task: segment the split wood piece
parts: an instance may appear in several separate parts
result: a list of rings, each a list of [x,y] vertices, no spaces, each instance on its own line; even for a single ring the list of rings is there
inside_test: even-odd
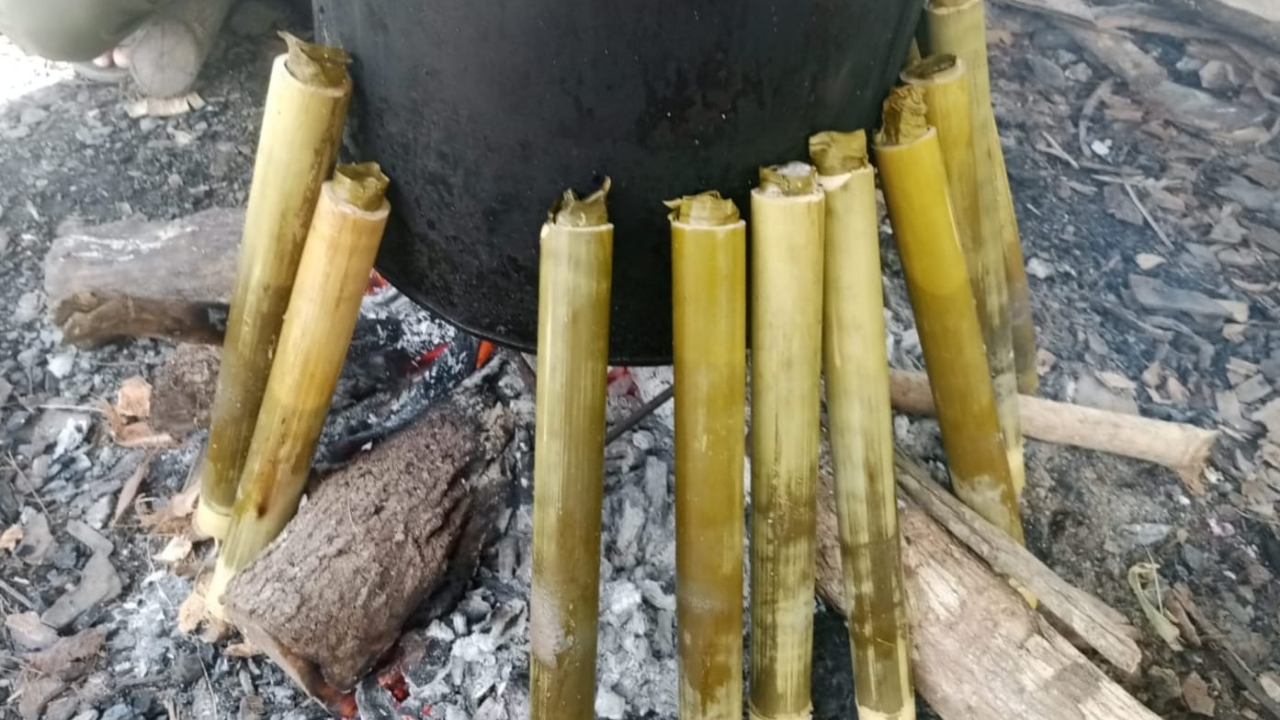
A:
[[[1142,656],[1135,640],[1137,633],[1124,616],[1097,598],[1067,583],[1022,546],[1016,544],[938,485],[913,461],[900,454],[896,458],[898,484],[910,498],[956,538],[984,560],[997,575],[1013,579],[1038,598],[1040,608],[1054,616],[1123,673],[1131,677],[1138,671]]]
[[[142,93],[152,98],[168,98],[186,94],[192,87],[235,0],[172,0],[152,17],[126,42],[131,76]]]
[[[1156,716],[1090,662],[1084,655],[1031,609],[1017,592],[937,523],[916,502],[905,498],[900,509],[903,560],[912,615],[913,667],[917,690],[943,720],[1076,720],[1087,715],[1091,720],[1158,720]],[[819,510],[818,592],[835,607],[843,608],[839,547],[833,491],[828,474],[824,471]]]
[[[236,252],[243,228],[244,212],[237,209],[213,208],[178,220],[156,221],[130,219],[92,227],[72,227],[58,235],[44,261],[44,284],[51,320],[62,330],[64,341],[82,347],[92,347],[124,337],[146,337],[198,343],[219,343],[236,270]]]
[[[1023,395],[1019,397],[1024,434],[1029,437],[1046,442],[1083,448],[1151,462],[1173,469],[1192,495],[1201,496],[1206,492],[1200,478],[1220,432],[1184,424],[1157,420]],[[899,412],[932,416],[936,411],[926,373],[894,370],[890,374],[893,405]]]
[[[337,155],[353,85],[347,69],[351,57],[339,49],[306,43],[285,33],[289,51],[274,58],[248,200],[244,227],[205,460],[200,472],[201,498],[193,523],[204,533],[220,540],[227,536],[232,508],[262,403],[284,317],[323,184],[329,177]]]
[[[511,451],[515,425],[514,413],[498,401],[492,372],[486,370],[462,384],[415,423],[325,479],[276,542],[232,580],[225,599],[228,616],[250,642],[268,654],[309,694],[331,705],[354,686],[396,640],[403,626],[425,602],[443,607],[463,593],[485,547],[500,533],[499,519],[512,500],[513,484],[506,455]]]

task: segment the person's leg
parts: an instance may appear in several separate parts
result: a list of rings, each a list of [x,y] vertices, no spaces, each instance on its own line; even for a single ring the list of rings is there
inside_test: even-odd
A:
[[[113,49],[157,11],[169,4],[170,0],[0,0],[0,32],[27,53],[52,60],[103,64]]]

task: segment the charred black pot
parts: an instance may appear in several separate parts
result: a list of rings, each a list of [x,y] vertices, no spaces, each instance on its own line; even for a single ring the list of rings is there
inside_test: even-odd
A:
[[[666,363],[670,356],[670,269],[665,199],[713,188],[732,196],[744,211],[760,165],[805,158],[807,138],[815,130],[873,128],[882,102],[902,63],[924,0],[651,0],[313,0],[319,38],[353,53],[356,85],[347,154],[380,162],[392,180],[393,214],[376,267],[401,291],[465,329],[503,344],[531,350],[536,340],[538,232],[550,205],[565,187],[592,191],[606,174],[614,181],[608,208],[616,227],[611,356],[614,363]]]

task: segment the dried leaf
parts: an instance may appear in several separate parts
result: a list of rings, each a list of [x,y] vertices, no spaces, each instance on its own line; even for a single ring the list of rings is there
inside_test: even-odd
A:
[[[1150,270],[1168,262],[1165,258],[1159,255],[1147,253],[1139,253],[1134,259],[1139,268],[1145,271]]]
[[[1223,337],[1229,342],[1234,344],[1242,342],[1245,338],[1245,334],[1249,326],[1244,324],[1229,323],[1225,323],[1222,332]]]
[[[0,536],[0,552],[5,551],[11,551],[19,545],[25,536],[25,532],[20,525],[13,525],[6,529]]]
[[[150,416],[152,387],[142,376],[134,376],[124,380],[118,391],[115,409],[120,416],[138,419],[145,419]]]
[[[1170,375],[1167,380],[1165,386],[1165,391],[1169,398],[1173,403],[1181,405],[1187,403],[1190,398],[1190,393],[1177,377]]]
[[[162,551],[153,557],[156,561],[171,564],[176,564],[186,559],[191,553],[193,546],[192,541],[184,535],[180,535],[172,537],[168,543]]]
[[[190,487],[173,496],[158,510],[150,510],[140,498],[136,508],[141,524],[156,534],[173,535],[186,533],[190,527],[190,517],[193,513],[199,498],[200,485],[194,482]]]
[[[1148,366],[1144,371],[1141,376],[1143,383],[1150,388],[1155,388],[1159,387],[1163,373],[1163,367],[1159,361],[1155,361]]]
[[[128,508],[134,501],[142,483],[146,478],[150,468],[153,456],[148,453],[141,461],[138,466],[126,481],[118,497],[110,524],[114,528]]]
[[[144,422],[128,423],[115,407],[99,401],[99,407],[106,419],[113,440],[122,447],[131,448],[163,448],[176,447],[178,443],[168,433],[156,433]]]
[[[1151,585],[1158,595],[1159,589],[1158,565],[1150,563],[1139,563],[1130,568],[1127,575],[1130,586],[1155,633],[1174,651],[1181,651],[1183,648],[1179,640],[1180,632],[1164,609],[1153,604],[1147,593],[1147,585]]]
[[[1098,379],[1110,389],[1120,391],[1131,391],[1136,390],[1137,386],[1133,381],[1118,373],[1110,371],[1098,371],[1094,373]]]
[[[1215,717],[1215,702],[1210,695],[1208,686],[1199,674],[1193,672],[1184,679],[1182,685],[1183,698],[1189,710],[1195,714],[1207,717]]]

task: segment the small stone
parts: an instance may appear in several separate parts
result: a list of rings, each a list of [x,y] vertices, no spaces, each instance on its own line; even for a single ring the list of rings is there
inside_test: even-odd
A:
[[[1145,253],[1140,253],[1133,258],[1140,269],[1147,271],[1164,264],[1168,261],[1160,255]]]
[[[1033,257],[1026,263],[1026,272],[1031,275],[1039,279],[1043,280],[1055,274],[1055,269],[1049,264],[1037,257]]]
[[[102,715],[100,720],[134,720],[135,716],[131,708],[127,704],[119,703],[107,709]]]
[[[1280,703],[1280,674],[1268,672],[1260,673],[1258,678],[1259,684],[1265,693],[1269,696],[1271,700]]]
[[[626,702],[622,697],[609,688],[601,687],[597,692],[595,704],[595,712],[597,716],[606,720],[622,720],[626,712]]]
[[[634,549],[636,542],[646,523],[645,511],[633,502],[625,502],[625,496],[621,516],[616,527],[616,545],[622,553],[629,552]]]
[[[120,594],[123,588],[122,581],[107,556],[102,553],[95,553],[86,564],[77,587],[61,596],[40,618],[44,623],[60,630],[70,626],[79,616],[100,603],[112,600]]]
[[[1184,544],[1181,549],[1181,556],[1184,563],[1191,571],[1198,574],[1205,572],[1208,568],[1211,561],[1208,554],[1193,545]]]
[[[1149,669],[1147,675],[1148,685],[1154,704],[1158,707],[1181,697],[1182,693],[1181,685],[1175,672],[1165,667],[1156,666]]]
[[[478,623],[488,618],[492,611],[492,606],[476,593],[469,593],[459,604],[458,608],[471,624]]]
[[[80,699],[72,695],[65,695],[47,704],[42,720],[70,720],[75,714],[80,704]]]
[[[47,368],[48,372],[58,379],[65,379],[71,372],[74,366],[75,355],[73,351],[53,356],[48,361]]]
[[[79,520],[72,520],[67,523],[67,530],[69,534],[93,551],[109,555],[115,550],[112,542],[85,523]]]
[[[1234,66],[1229,63],[1218,60],[1210,60],[1199,69],[1198,73],[1202,87],[1207,90],[1224,90],[1233,89],[1239,86],[1240,82],[1237,76]]]
[[[46,516],[35,512],[23,525],[24,535],[22,541],[14,551],[14,555],[31,565],[37,566],[47,564],[54,554],[56,547]]]
[[[112,499],[109,495],[105,495],[97,500],[94,504],[87,509],[84,516],[85,522],[90,526],[94,528],[101,529],[105,527],[112,511]]]
[[[1063,70],[1055,63],[1043,57],[1036,55],[1028,55],[1027,61],[1036,79],[1041,85],[1054,90],[1061,90],[1067,88],[1067,79]]]
[[[58,634],[51,628],[41,622],[38,615],[34,612],[25,612],[8,615],[5,620],[5,625],[14,643],[20,647],[32,651],[38,651],[52,646],[58,639]]]
[[[1109,552],[1125,552],[1150,546],[1161,542],[1169,536],[1173,529],[1171,525],[1156,523],[1135,523],[1116,528],[1113,537],[1108,538],[1104,545]]]
[[[1182,694],[1188,708],[1192,713],[1208,717],[1214,717],[1216,703],[1210,695],[1208,686],[1198,673],[1193,672],[1184,678],[1182,685]]]

